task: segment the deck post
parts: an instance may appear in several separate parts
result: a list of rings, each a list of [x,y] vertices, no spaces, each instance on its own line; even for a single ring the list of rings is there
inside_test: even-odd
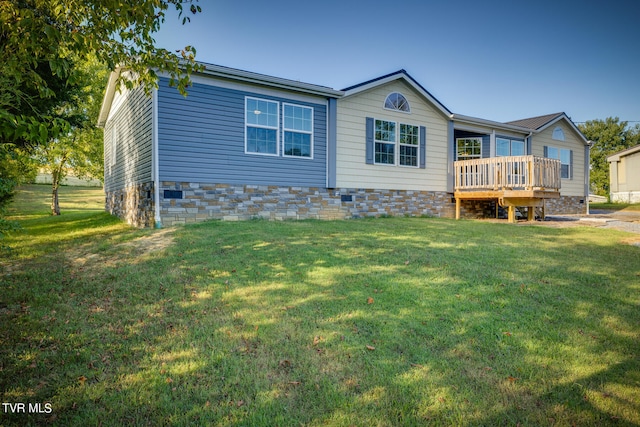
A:
[[[533,206],[529,206],[527,207],[528,211],[528,215],[527,220],[530,221],[534,221],[535,219],[535,207]]]
[[[516,207],[510,204],[508,206],[508,222],[511,223],[516,223],[515,208]]]
[[[460,213],[461,209],[460,202],[460,198],[455,197],[456,203],[456,208],[455,219],[458,220],[460,219]]]

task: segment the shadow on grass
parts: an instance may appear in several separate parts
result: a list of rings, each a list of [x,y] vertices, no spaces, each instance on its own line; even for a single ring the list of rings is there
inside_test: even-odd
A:
[[[517,228],[491,223],[387,219],[340,222],[253,223],[210,223],[178,229],[174,245],[159,253],[130,258],[125,247],[115,264],[79,267],[63,256],[46,281],[25,273],[3,278],[0,382],[4,402],[52,402],[54,413],[42,415],[3,414],[3,422],[101,425],[505,425],[599,425],[612,422],[637,426],[639,377],[637,292],[638,282],[637,248],[617,246],[600,231]],[[26,280],[32,288],[27,294],[19,290]]]

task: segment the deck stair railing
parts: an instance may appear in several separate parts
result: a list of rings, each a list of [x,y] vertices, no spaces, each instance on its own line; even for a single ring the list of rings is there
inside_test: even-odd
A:
[[[559,160],[527,155],[529,156],[515,156],[465,160],[454,162],[455,186],[455,191],[484,191],[515,190],[519,189],[526,190],[542,190],[559,191],[561,181],[561,165]]]

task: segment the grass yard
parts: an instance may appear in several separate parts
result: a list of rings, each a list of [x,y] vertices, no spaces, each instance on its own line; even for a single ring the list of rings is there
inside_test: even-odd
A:
[[[635,212],[640,211],[640,203],[631,204],[627,203],[590,203],[590,209],[600,209],[616,211],[633,211]]]
[[[565,426],[640,425],[640,248],[620,243],[630,234],[582,226],[563,229],[490,222],[418,218],[283,222],[211,222],[165,230],[133,230],[101,211],[100,191],[65,188],[61,196],[63,216],[49,217],[39,201],[43,189],[30,187],[16,199],[14,213],[24,230],[4,240],[13,249],[0,260],[0,398],[1,402],[50,405],[50,413],[20,414],[0,410],[0,425],[278,426],[495,426]],[[78,200],[65,209],[65,198]]]

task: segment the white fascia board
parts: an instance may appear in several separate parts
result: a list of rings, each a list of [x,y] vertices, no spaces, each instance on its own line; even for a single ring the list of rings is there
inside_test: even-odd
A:
[[[104,127],[108,118],[111,107],[115,93],[116,89],[116,84],[120,75],[121,69],[119,67],[110,73],[99,115],[97,123],[97,127]]]

